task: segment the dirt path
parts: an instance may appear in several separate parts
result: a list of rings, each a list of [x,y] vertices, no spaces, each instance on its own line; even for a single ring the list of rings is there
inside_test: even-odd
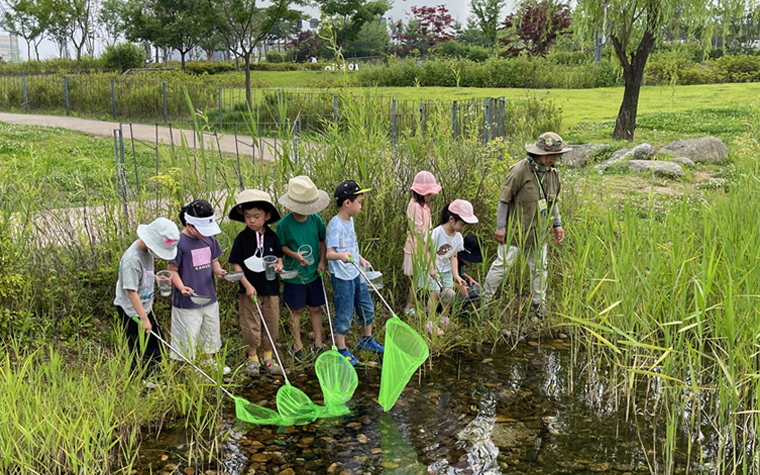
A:
[[[0,122],[18,124],[64,128],[96,136],[113,137],[113,130],[119,128],[120,123],[59,116],[5,113],[0,112]],[[129,124],[122,124],[124,141],[130,138],[151,144],[160,143],[169,144],[173,142],[176,146],[181,146],[183,138],[190,147],[199,149],[200,145],[193,131],[160,125],[131,124],[131,132]],[[264,160],[274,160],[274,151],[278,145],[274,139],[257,139],[255,149],[253,145],[254,141],[250,136],[229,134],[218,136],[218,147],[222,152],[244,156],[250,156],[254,153],[256,158],[261,158],[263,152]],[[204,146],[208,149],[217,150],[217,138],[212,134],[204,133]]]

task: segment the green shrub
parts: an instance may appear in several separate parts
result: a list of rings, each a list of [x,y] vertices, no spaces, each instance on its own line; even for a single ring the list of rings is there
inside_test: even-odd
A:
[[[146,55],[144,48],[129,42],[125,42],[112,46],[107,46],[101,58],[103,65],[105,69],[123,72],[130,69],[143,67],[145,61]]]
[[[719,79],[719,82],[740,83],[749,82],[756,82],[760,81],[760,56],[752,55],[735,55],[733,56],[723,56],[709,63],[715,70],[716,75]]]
[[[504,59],[492,57],[483,62],[476,62],[464,59],[452,59],[444,58],[431,61],[417,62],[408,59],[402,62],[396,59],[390,59],[385,67],[360,70],[356,76],[357,83],[363,86],[398,87],[425,86],[499,87],[520,88],[587,88],[619,84],[619,67],[611,61],[605,61],[600,67],[593,64],[569,65],[558,64],[546,58],[532,58],[525,56]]]
[[[271,50],[266,53],[266,61],[269,63],[281,63],[285,62],[286,56],[286,55],[278,52],[274,50]]]
[[[455,40],[449,40],[436,47],[433,51],[441,57],[452,59],[467,59],[476,62],[482,62],[489,58],[489,53],[487,49],[479,46],[473,46],[460,43]]]

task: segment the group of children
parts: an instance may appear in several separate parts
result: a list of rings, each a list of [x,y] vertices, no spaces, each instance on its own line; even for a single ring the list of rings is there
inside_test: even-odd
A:
[[[287,192],[277,201],[290,212],[282,219],[268,192],[250,189],[238,193],[228,219],[245,223],[245,227],[234,239],[228,262],[236,272],[243,272],[239,282],[239,318],[242,337],[247,347],[248,358],[243,371],[250,376],[281,373],[282,369],[273,357],[273,344],[278,338],[280,307],[280,284],[270,267],[283,278],[282,301],[289,311],[293,343],[289,351],[301,362],[308,357],[300,332],[301,317],[307,306],[314,333],[314,340],[308,353],[315,356],[323,351],[321,307],[327,302],[322,272],[329,271],[334,297],[334,336],[338,350],[353,366],[360,362],[347,347],[346,338],[355,313],[363,330],[356,347],[382,355],[385,348],[372,337],[374,306],[359,266],[370,268],[370,263],[360,255],[353,219],[361,212],[365,192],[370,192],[351,180],[344,181],[335,188],[334,198],[338,211],[326,227],[319,214],[330,202],[329,196],[304,175],[290,179]],[[214,236],[221,232],[212,206],[205,200],[196,200],[183,207],[179,216],[183,229],[163,217],[137,228],[138,240],[122,255],[114,303],[126,329],[130,349],[135,352],[141,342],[145,347],[139,350],[154,363],[161,355],[155,338],[140,339],[140,329],[159,332],[152,310],[155,285],[154,255],[167,261],[173,287],[171,326],[171,346],[189,359],[195,359],[197,347],[205,353],[204,364],[214,365],[214,356],[221,348],[219,317],[215,278],[224,278],[227,272],[218,261],[223,252]],[[427,308],[432,315],[442,301],[445,309],[451,302],[445,298],[448,292],[468,301],[477,297],[478,283],[464,272],[468,264],[482,261],[479,240],[473,235],[463,238],[461,233],[466,225],[478,222],[470,202],[456,199],[442,209],[440,225],[434,228],[428,200],[442,189],[430,172],[422,171],[416,175],[410,190],[413,196],[406,211],[410,226],[404,253],[403,271],[414,281],[412,287],[431,292]],[[415,294],[411,291],[406,313],[413,312]],[[441,333],[442,329],[431,321],[428,330]],[[132,317],[139,317],[139,327]],[[446,326],[447,318],[439,323]]]

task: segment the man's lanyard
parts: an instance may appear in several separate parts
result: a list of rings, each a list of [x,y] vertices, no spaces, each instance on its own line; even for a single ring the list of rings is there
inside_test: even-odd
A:
[[[545,213],[548,208],[547,200],[547,196],[542,185],[542,183],[539,179],[535,170],[533,170],[534,175],[536,179],[538,186],[541,192],[541,196],[544,198],[539,197],[538,203],[539,213]],[[544,177],[545,177],[548,172],[544,172]]]
[[[533,172],[542,195],[544,199],[548,199],[548,198],[544,189],[542,185],[542,181],[540,180],[539,179],[535,170],[533,170]],[[548,172],[544,172],[544,177],[545,179],[547,173],[550,173]]]

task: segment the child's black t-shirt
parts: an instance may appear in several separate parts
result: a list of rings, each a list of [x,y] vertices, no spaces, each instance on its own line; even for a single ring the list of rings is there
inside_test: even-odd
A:
[[[247,268],[244,261],[256,253],[258,246],[256,232],[246,226],[235,238],[230,254],[229,259],[229,264],[238,264],[243,268],[245,277],[251,284],[255,288],[258,295],[279,295],[279,283],[278,279],[270,281],[266,279],[265,272],[254,272]],[[279,258],[283,257],[282,247],[278,238],[275,233],[268,226],[264,226],[264,251],[261,257],[273,255]],[[240,282],[240,293],[245,293],[245,289]]]

